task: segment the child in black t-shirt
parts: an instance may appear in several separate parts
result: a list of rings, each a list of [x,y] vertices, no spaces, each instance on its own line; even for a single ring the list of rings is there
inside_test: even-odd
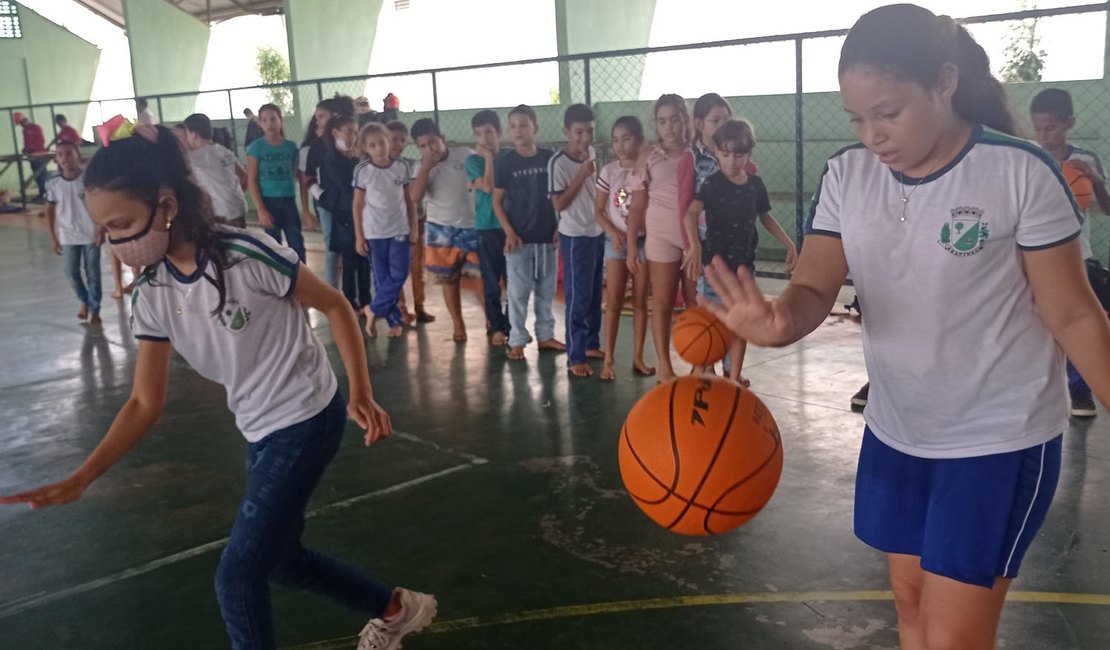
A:
[[[699,189],[685,216],[685,227],[689,244],[684,256],[683,269],[691,280],[699,279],[705,266],[718,256],[735,272],[742,265],[754,273],[756,222],[757,217],[765,229],[782,244],[786,251],[787,272],[793,271],[797,258],[796,246],[772,216],[768,192],[761,178],[747,173],[746,169],[756,142],[751,124],[743,120],[729,120],[718,129],[714,136],[720,170],[708,177]],[[740,377],[746,345],[746,340],[735,337],[723,364],[729,378],[747,385]],[[703,245],[698,238],[698,219],[703,210],[706,216],[707,230]],[[707,283],[699,283],[699,293],[710,299],[718,298]]]

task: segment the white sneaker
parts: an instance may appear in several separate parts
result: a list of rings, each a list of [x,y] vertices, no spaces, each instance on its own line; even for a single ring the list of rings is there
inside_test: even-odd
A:
[[[379,618],[370,620],[360,634],[357,650],[399,650],[402,646],[401,642],[404,636],[423,630],[433,621],[437,613],[437,599],[432,595],[398,588],[403,613],[399,620],[389,623]]]

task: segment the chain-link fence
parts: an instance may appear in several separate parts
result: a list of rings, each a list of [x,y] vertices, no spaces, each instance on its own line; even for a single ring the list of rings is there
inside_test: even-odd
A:
[[[450,143],[471,144],[470,119],[477,110],[492,108],[500,114],[505,128],[509,109],[521,103],[532,105],[538,116],[540,146],[561,146],[564,108],[575,102],[591,104],[597,117],[597,151],[601,163],[613,159],[608,135],[613,122],[622,115],[637,115],[652,138],[652,104],[661,93],[677,93],[691,100],[710,91],[725,96],[735,115],[752,121],[759,141],[753,157],[771,194],[775,216],[791,236],[799,240],[811,197],[828,155],[857,140],[836,92],[836,61],[846,31],[839,30],[569,56],[382,75],[303,81],[278,85],[147,97],[149,109],[160,123],[173,126],[195,111],[210,115],[216,128],[225,128],[233,149],[243,156],[248,123],[242,112],[270,102],[283,106],[286,137],[300,143],[317,102],[336,95],[367,98],[377,108],[389,92],[404,100],[399,119],[409,125],[423,117],[435,118]],[[1110,117],[1110,82],[1101,65],[1076,72],[1089,80],[1006,85],[1024,137],[1034,136],[1028,120],[1029,101],[1040,90],[1049,86],[1066,89],[1073,95],[1078,124],[1069,137],[1077,147],[1110,155],[1110,132],[1102,126]],[[1107,5],[1102,3],[971,18],[964,21],[982,43],[998,42],[1020,21],[1038,19],[1041,32],[1052,21],[1087,41],[1086,59],[1105,60]],[[45,129],[48,143],[57,131],[46,127],[60,113],[91,139],[91,127],[117,114],[135,117],[135,99],[128,99],[2,108],[0,114],[22,112]],[[0,129],[0,159],[0,188],[27,187],[23,200],[34,190],[27,157],[20,154],[21,140],[14,125],[9,134]],[[1110,219],[1092,219],[1092,241],[1095,255],[1110,266]],[[759,256],[766,261],[781,260],[784,253],[773,238],[761,237]],[[412,145],[405,155],[419,156]]]

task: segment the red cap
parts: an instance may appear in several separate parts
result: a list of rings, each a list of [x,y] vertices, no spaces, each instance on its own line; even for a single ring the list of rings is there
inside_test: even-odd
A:
[[[393,93],[389,93],[383,100],[384,106],[386,109],[399,110],[400,106],[399,98],[395,95]]]

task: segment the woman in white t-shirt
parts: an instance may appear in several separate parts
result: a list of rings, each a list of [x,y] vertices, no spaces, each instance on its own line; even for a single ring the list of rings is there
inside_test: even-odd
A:
[[[145,267],[132,297],[132,329],[139,343],[133,392],[100,444],[74,474],[59,483],[0,499],[0,504],[28,503],[33,509],[72,502],[138,443],[160,417],[170,385],[170,353],[175,350],[203,376],[224,385],[237,425],[249,444],[245,495],[216,572],[217,597],[233,649],[267,649],[276,647],[269,582],[302,587],[370,616],[360,647],[396,647],[403,636],[429,625],[436,612],[435,597],[385,585],[355,568],[301,546],[306,507],[319,480],[341,444],[348,415],[364,430],[367,446],[391,434],[390,418],[374,399],[358,323],[345,298],[299,263],[297,254],[268,237],[214,223],[207,200],[193,180],[186,157],[169,128],[142,125],[134,136],[109,143],[94,156],[85,173],[87,207],[94,221],[107,231],[109,242],[125,263]],[[304,307],[313,307],[326,315],[350,382],[350,402],[345,401],[325,351],[304,316]]]
[[[746,268],[734,275],[717,259],[708,276],[725,304],[714,308],[737,334],[758,345],[783,346],[799,340],[824,322],[850,270],[864,312],[863,341],[871,388],[856,483],[855,534],[887,555],[903,648],[991,649],[1007,590],[1048,511],[1060,472],[1062,435],[1068,426],[1063,347],[1104,404],[1110,401],[1110,326],[1087,282],[1078,242],[1081,218],[1057,164],[1039,147],[1011,136],[1013,123],[1002,86],[992,76],[987,55],[962,26],[914,5],[892,5],[864,14],[845,39],[839,65],[841,99],[862,143],[837,152],[828,162],[813,203],[805,246],[790,285],[775,299],[765,299]]]

